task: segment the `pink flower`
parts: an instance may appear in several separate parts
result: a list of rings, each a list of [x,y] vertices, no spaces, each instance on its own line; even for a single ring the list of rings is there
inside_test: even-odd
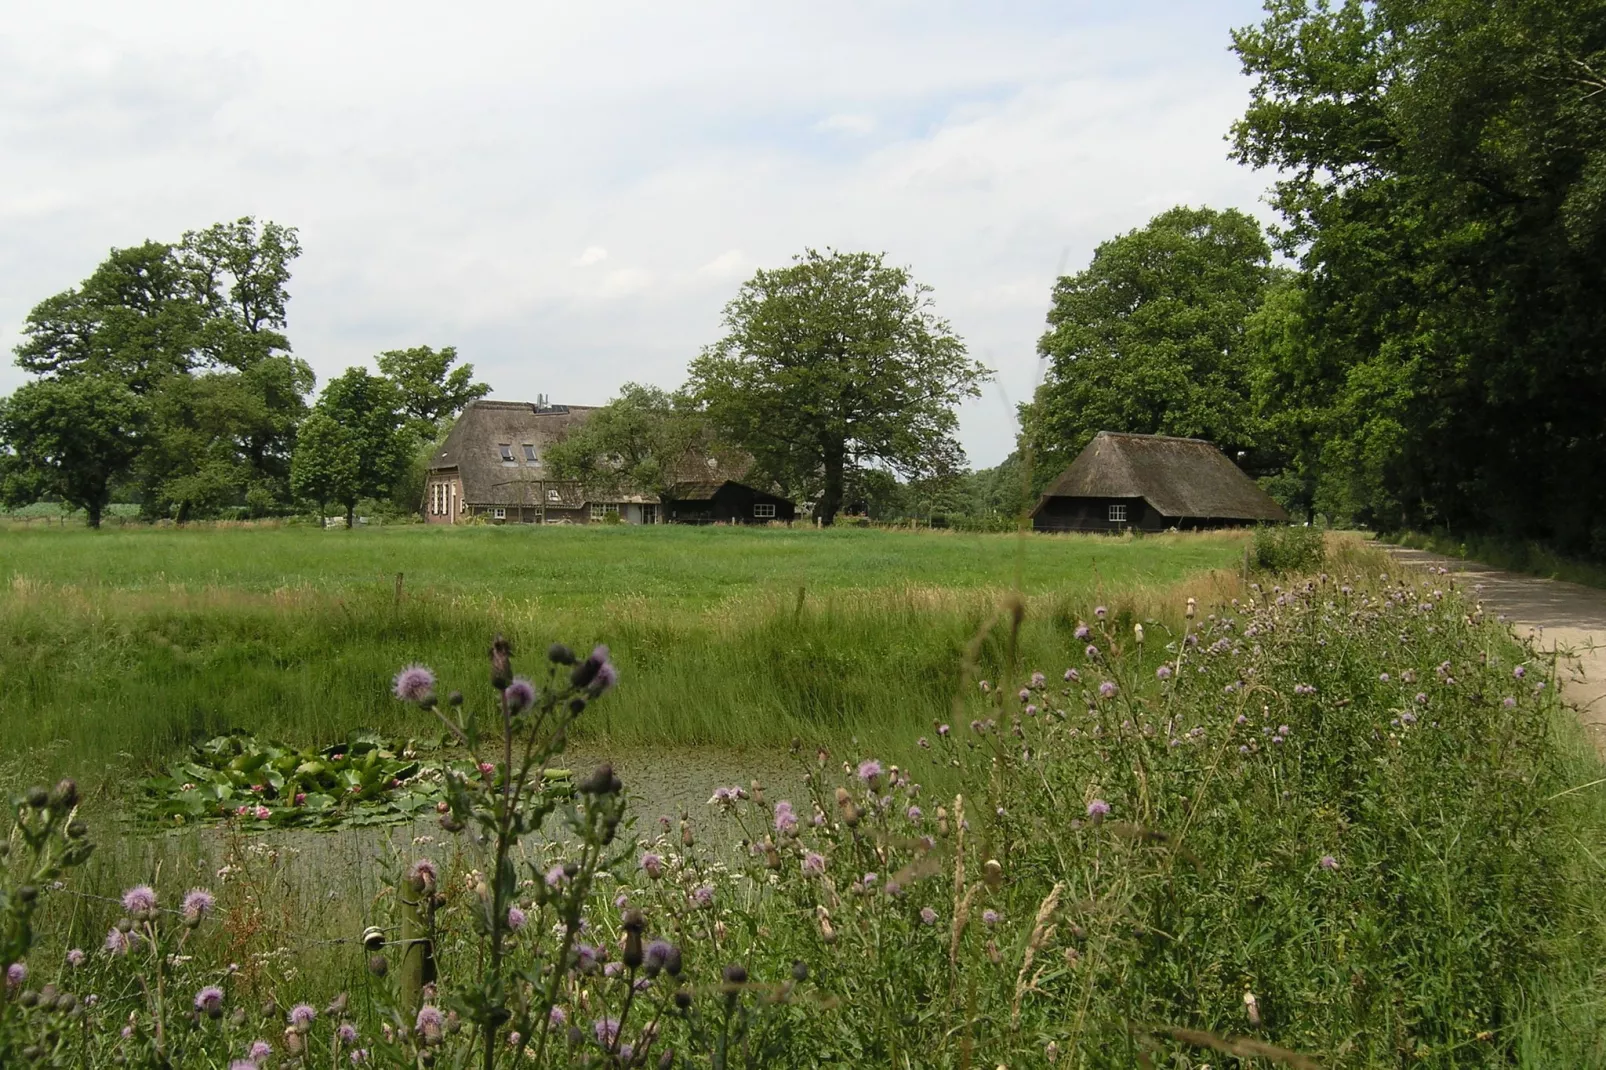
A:
[[[930,926],[935,925],[937,918],[937,914],[933,908],[926,906],[920,910],[919,915],[921,922],[925,925]]]
[[[492,778],[495,773],[495,765],[489,762],[481,762],[478,766],[479,772],[487,778]]]
[[[125,911],[131,914],[135,914],[155,910],[157,903],[157,895],[149,885],[139,885],[125,891],[121,900]]]
[[[206,986],[199,990],[194,998],[194,1006],[197,1011],[210,1016],[214,1016],[221,1012],[224,996],[222,989],[216,986]]]
[[[1114,682],[1106,680],[1100,684],[1098,689],[1101,696],[1106,699],[1112,698],[1117,692],[1117,686]]]
[[[7,966],[5,974],[5,982],[8,988],[19,987],[26,979],[28,975],[28,970],[25,964],[20,962],[16,962]]]
[[[413,863],[407,872],[408,881],[420,884],[426,892],[432,890],[437,886],[439,877],[438,868],[432,860],[427,858],[420,858]]]
[[[1111,812],[1111,806],[1104,800],[1099,798],[1095,798],[1087,804],[1086,812],[1090,818],[1097,819],[1107,815]]]
[[[511,712],[518,713],[528,709],[533,705],[536,692],[533,684],[528,679],[521,677],[515,677],[504,692],[504,696]]]
[[[523,928],[527,922],[527,915],[518,905],[511,905],[507,913],[507,926],[510,931],[517,932]]]
[[[809,851],[805,855],[800,866],[804,874],[810,876],[817,876],[825,873],[825,858],[817,852]]]
[[[797,829],[798,819],[793,806],[789,801],[782,800],[776,804],[774,812],[774,825],[777,831],[783,834],[791,834]]]
[[[874,759],[866,759],[857,766],[857,776],[866,783],[872,783],[883,774],[883,768],[880,762]]]
[[[288,1015],[288,1022],[297,1032],[306,1033],[316,1017],[316,1012],[313,1007],[305,1003],[301,1003],[293,1006]]]
[[[270,808],[264,805],[260,805],[255,808],[254,814],[256,818],[260,820],[268,820],[271,816],[271,812]]]
[[[406,667],[398,673],[394,680],[393,692],[398,699],[409,702],[420,703],[432,696],[435,685],[435,677],[431,670],[422,665],[414,664]]]
[[[1329,854],[1321,857],[1318,863],[1319,867],[1324,870],[1333,870],[1337,869],[1339,864],[1336,858]]]
[[[185,919],[192,922],[197,922],[210,913],[215,905],[215,898],[209,891],[199,888],[193,888],[185,895],[182,905],[182,912]]]
[[[640,861],[640,867],[650,879],[657,880],[661,877],[664,864],[662,856],[654,852],[645,852]]]

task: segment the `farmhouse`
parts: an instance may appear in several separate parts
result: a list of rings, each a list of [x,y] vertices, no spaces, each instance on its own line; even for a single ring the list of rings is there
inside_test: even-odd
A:
[[[731,480],[720,482],[684,482],[673,485],[663,497],[663,509],[669,522],[698,524],[719,523],[746,524],[795,520],[797,507],[792,501]]]
[[[1235,526],[1263,522],[1287,522],[1284,510],[1216,447],[1200,439],[1101,432],[1048,488],[1031,513],[1034,529],[1048,531],[1100,531],[1194,529]]]

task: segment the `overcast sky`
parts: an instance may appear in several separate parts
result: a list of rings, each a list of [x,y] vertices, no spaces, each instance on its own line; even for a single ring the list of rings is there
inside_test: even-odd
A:
[[[304,252],[291,279],[290,340],[324,380],[386,348],[455,344],[499,398],[600,404],[628,380],[678,386],[689,358],[718,335],[720,309],[754,268],[780,266],[805,246],[882,251],[934,287],[938,309],[999,377],[962,415],[962,439],[975,466],[994,465],[1013,447],[1013,403],[1029,396],[1037,374],[1036,348],[1057,266],[1084,267],[1097,243],[1179,203],[1242,207],[1264,217],[1266,177],[1228,162],[1223,138],[1248,97],[1227,33],[1258,18],[1257,0],[993,2],[509,3],[58,3],[8,6],[0,59],[0,342],[8,354],[32,304],[85,278],[107,251],[248,214],[299,227]],[[0,368],[0,393],[23,380],[9,361]]]

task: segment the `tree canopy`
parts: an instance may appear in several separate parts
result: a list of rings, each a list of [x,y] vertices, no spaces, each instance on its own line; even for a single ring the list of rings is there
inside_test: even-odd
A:
[[[546,450],[546,462],[559,478],[580,480],[589,488],[612,491],[630,488],[661,495],[675,482],[709,477],[710,473],[733,474],[743,463],[736,451],[715,439],[706,416],[685,393],[634,383],[625,383],[616,398],[592,412],[580,427]]]
[[[798,496],[820,495],[815,515],[829,525],[842,507],[848,474],[866,465],[883,466],[910,478],[955,471],[964,463],[956,438],[955,406],[991,374],[983,365],[968,358],[963,342],[933,310],[930,288],[914,281],[905,269],[887,266],[883,255],[809,250],[785,268],[758,271],[723,310],[724,336],[692,362],[689,389],[721,436],[753,456],[756,470]]]
[[[332,501],[345,506],[347,528],[352,526],[357,503],[362,499],[383,497],[404,473],[414,447],[400,409],[396,386],[388,379],[354,366],[326,385],[311,414],[303,421],[292,463],[291,486],[297,497],[321,506]]]
[[[1235,50],[1255,82],[1251,104],[1233,132],[1235,157],[1254,166],[1278,168],[1273,200],[1284,221],[1277,241],[1305,270],[1258,329],[1273,341],[1260,374],[1269,393],[1296,401],[1301,473],[1320,508],[1384,527],[1440,525],[1550,540],[1563,549],[1606,554],[1606,306],[1598,299],[1606,285],[1606,5],[1599,0],[1347,0],[1338,4],[1269,0],[1265,21],[1234,34]]]
[[[1148,225],[1100,244],[1088,268],[1057,281],[1040,352],[1048,361],[1047,375],[1032,404],[1023,409],[1022,422],[1037,447],[1033,481],[1040,487],[1064,468],[1100,430],[1206,438],[1232,454],[1257,447],[1261,430],[1251,402],[1250,358],[1245,345],[1246,320],[1260,305],[1273,278],[1270,248],[1257,222],[1238,210],[1178,207],[1156,216]]]
[[[473,381],[473,365],[466,364],[453,368],[458,359],[457,348],[448,345],[437,351],[427,345],[407,349],[385,351],[377,356],[376,362],[381,373],[395,385],[401,410],[407,418],[409,429],[423,441],[432,441],[469,402],[485,397],[490,391],[488,384]]]
[[[7,506],[24,505],[44,497],[53,497],[86,511],[89,527],[98,527],[116,481],[128,473],[142,446],[147,405],[122,381],[109,375],[87,374],[67,377],[42,379],[24,384],[0,402],[0,494]]]

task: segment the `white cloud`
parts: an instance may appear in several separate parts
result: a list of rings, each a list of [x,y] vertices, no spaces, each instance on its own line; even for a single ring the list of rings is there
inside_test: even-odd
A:
[[[1257,19],[1259,0],[1135,0],[1133,4],[973,5],[825,0],[807,9],[712,0],[687,5],[510,3],[451,9],[401,2],[259,7],[172,0],[134,6],[108,2],[19,6],[0,61],[0,345],[9,350],[31,305],[85,277],[109,250],[250,213],[299,226],[305,252],[291,281],[290,338],[324,379],[388,347],[456,344],[501,398],[544,394],[578,403],[603,401],[628,379],[676,386],[690,357],[718,335],[720,309],[755,267],[780,266],[805,247],[879,250],[915,271],[976,356],[999,367],[999,383],[962,411],[962,437],[974,463],[995,463],[1013,443],[1011,404],[1029,397],[1037,372],[1035,350],[1056,266],[1083,267],[1097,243],[1180,201],[1256,209],[1267,180],[1227,162],[1222,137],[1247,97],[1227,44],[1227,28]],[[0,363],[0,391],[23,380],[16,368]]]
[[[876,127],[875,119],[872,115],[843,113],[832,115],[815,123],[814,129],[821,132],[840,133],[861,136],[870,134]]]

